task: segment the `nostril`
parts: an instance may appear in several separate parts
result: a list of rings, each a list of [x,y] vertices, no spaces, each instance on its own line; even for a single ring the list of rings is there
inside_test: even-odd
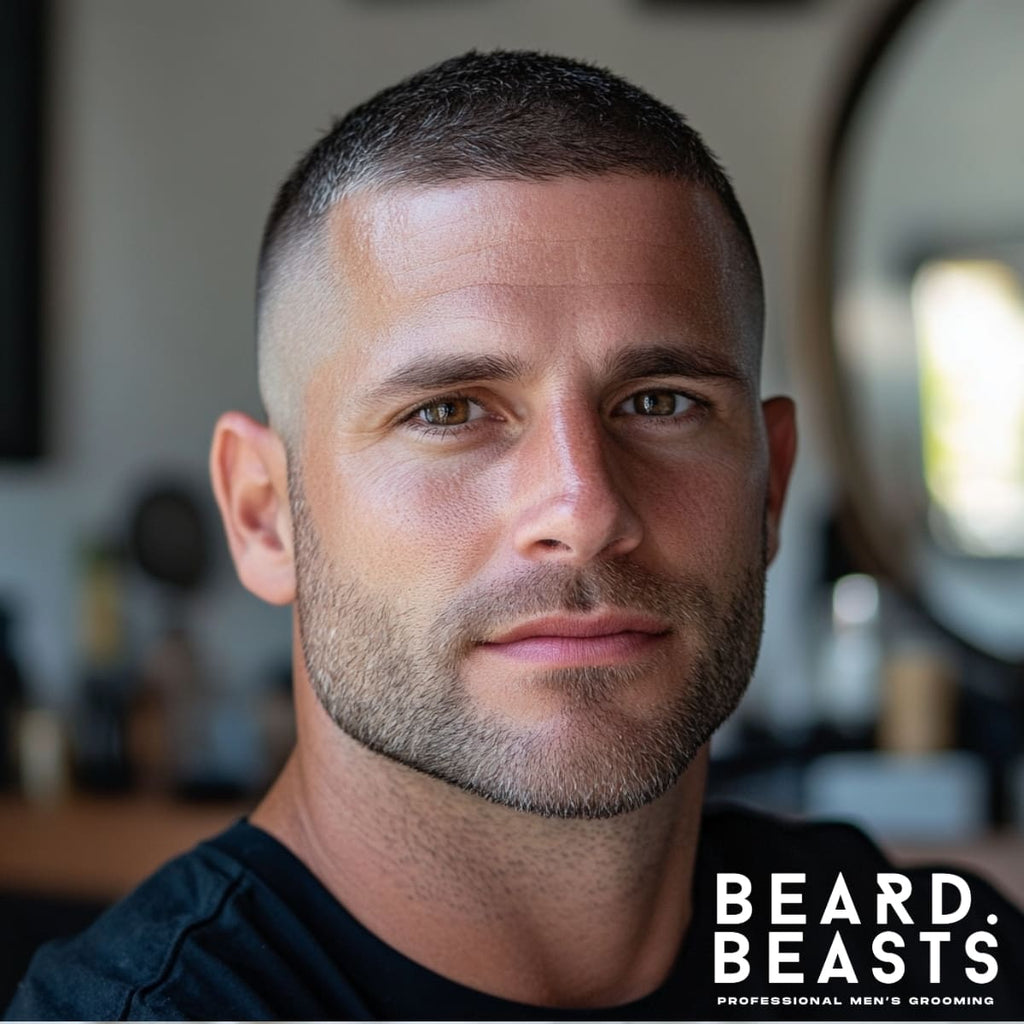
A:
[[[538,541],[538,543],[548,548],[558,548],[563,546],[562,542],[555,539],[542,539]]]

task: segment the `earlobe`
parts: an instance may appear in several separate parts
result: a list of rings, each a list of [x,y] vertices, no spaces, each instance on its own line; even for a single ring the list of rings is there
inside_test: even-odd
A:
[[[280,438],[272,429],[239,412],[229,412],[220,417],[215,427],[210,456],[211,480],[237,573],[243,585],[255,595],[272,604],[289,604],[295,597],[295,577],[291,521],[287,487],[287,454]]]
[[[769,476],[765,512],[766,518],[767,558],[770,563],[778,552],[781,515],[796,453],[797,439],[795,406],[791,399],[784,397],[774,397],[763,402],[762,406],[769,451]]]

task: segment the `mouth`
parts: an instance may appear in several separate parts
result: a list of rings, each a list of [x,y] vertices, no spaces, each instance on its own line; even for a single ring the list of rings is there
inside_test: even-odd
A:
[[[672,628],[661,619],[640,613],[620,612],[605,612],[597,615],[556,615],[530,620],[502,633],[479,645],[480,649],[488,653],[518,661],[557,667],[621,664],[641,657],[663,642]]]

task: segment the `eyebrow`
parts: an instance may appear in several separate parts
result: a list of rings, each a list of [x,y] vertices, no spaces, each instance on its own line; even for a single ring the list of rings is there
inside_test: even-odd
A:
[[[449,355],[430,356],[418,359],[400,368],[360,396],[360,404],[370,406],[380,402],[396,401],[415,395],[456,387],[477,381],[513,381],[527,376],[528,368],[524,361],[516,356],[499,354]],[[642,377],[680,376],[695,379],[721,379],[749,386],[747,376],[730,360],[717,354],[685,351],[666,345],[652,345],[632,349],[612,357],[604,366],[604,373],[608,378],[621,380]]]
[[[372,405],[377,402],[398,400],[414,394],[440,390],[465,384],[471,381],[511,381],[525,376],[526,368],[522,360],[512,355],[447,355],[422,358],[404,366],[373,387],[362,396],[361,404]]]
[[[622,380],[643,377],[679,376],[694,379],[721,379],[749,386],[748,378],[732,360],[718,353],[684,350],[668,345],[651,345],[628,350],[612,357],[605,365],[605,373],[609,378]]]

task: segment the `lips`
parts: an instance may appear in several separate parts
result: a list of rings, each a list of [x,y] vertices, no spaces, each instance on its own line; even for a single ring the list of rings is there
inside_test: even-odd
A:
[[[558,615],[528,621],[487,641],[487,645],[505,645],[539,637],[589,639],[629,633],[646,634],[654,636],[667,633],[670,627],[662,621],[651,616],[635,613],[606,613],[595,616],[576,616]]]
[[[517,661],[565,667],[573,666],[626,663],[645,656],[669,634],[670,628],[664,621],[641,613],[609,612],[590,616],[558,615],[531,620],[497,635],[479,646],[484,651]]]

